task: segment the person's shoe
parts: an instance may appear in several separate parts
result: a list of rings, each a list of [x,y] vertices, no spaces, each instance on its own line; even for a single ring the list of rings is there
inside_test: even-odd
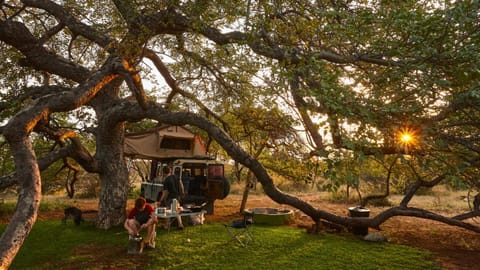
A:
[[[141,241],[142,239],[142,238],[139,234],[135,235],[130,235],[129,233],[129,240]]]
[[[177,227],[178,230],[183,230],[185,228],[182,226]]]

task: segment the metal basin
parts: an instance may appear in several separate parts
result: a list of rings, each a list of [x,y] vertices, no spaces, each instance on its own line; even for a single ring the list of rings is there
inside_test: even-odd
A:
[[[281,225],[288,224],[293,216],[293,210],[287,209],[268,208],[264,207],[260,207],[258,208],[251,208],[246,210],[246,212],[254,214],[254,221],[256,224],[275,225]]]

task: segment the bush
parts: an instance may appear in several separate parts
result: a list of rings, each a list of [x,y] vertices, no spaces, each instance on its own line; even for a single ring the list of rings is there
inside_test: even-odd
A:
[[[433,188],[421,187],[420,187],[416,193],[415,194],[415,195],[422,196],[433,196],[435,192],[431,189]]]
[[[75,197],[80,198],[97,198],[99,194],[100,188],[99,180],[98,176],[97,176],[93,174],[88,174],[83,177],[77,182],[75,184],[76,192]]]
[[[383,198],[373,199],[368,201],[368,205],[379,207],[384,207],[391,206],[393,205],[386,196],[385,198]]]
[[[130,188],[128,194],[128,198],[133,199],[135,199],[139,197],[141,193],[141,187],[132,187],[134,188]]]

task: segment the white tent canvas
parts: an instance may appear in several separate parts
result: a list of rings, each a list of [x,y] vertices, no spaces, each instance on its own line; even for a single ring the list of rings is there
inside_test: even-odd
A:
[[[124,142],[124,154],[129,157],[136,158],[151,159],[174,158],[208,158],[205,146],[199,135],[196,135],[185,127],[181,126],[162,126],[157,128],[143,132],[126,134]]]

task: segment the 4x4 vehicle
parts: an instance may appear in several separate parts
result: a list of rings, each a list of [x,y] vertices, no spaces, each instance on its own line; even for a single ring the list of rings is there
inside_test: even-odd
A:
[[[213,214],[215,200],[225,198],[228,194],[230,190],[229,182],[224,178],[224,164],[217,161],[209,156],[206,151],[205,146],[199,135],[196,135],[187,128],[183,126],[177,126],[163,125],[153,129],[141,132],[126,134],[124,142],[124,155],[134,160],[138,159],[150,161],[150,171],[149,175],[141,184],[141,195],[145,197],[150,203],[158,200],[160,194],[163,190],[163,183],[165,178],[162,167],[167,166],[172,167],[172,172],[181,180],[184,185],[186,195],[181,198],[181,203],[194,206],[199,205],[203,205],[208,214]]]
[[[213,213],[215,199],[223,199],[228,195],[230,187],[228,182],[224,176],[224,165],[214,160],[208,159],[162,159],[152,161],[152,167],[150,177],[145,181],[141,183],[141,194],[146,198],[148,202],[152,202],[157,201],[163,189],[163,184],[165,177],[162,168],[165,166],[171,167],[174,175],[183,182],[185,194],[181,200],[182,204],[195,206],[204,205],[204,209],[209,213]]]

